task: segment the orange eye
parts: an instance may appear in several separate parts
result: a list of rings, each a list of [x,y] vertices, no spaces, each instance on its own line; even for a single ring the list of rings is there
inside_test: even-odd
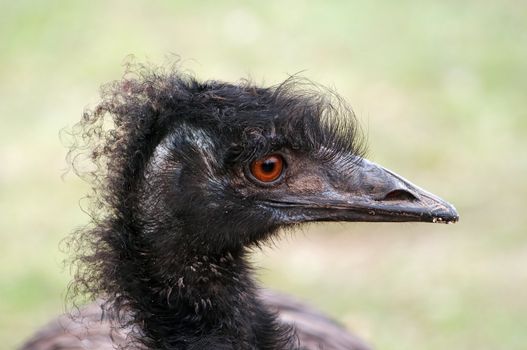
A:
[[[283,172],[284,165],[284,161],[282,156],[275,154],[273,154],[252,162],[250,169],[253,176],[259,181],[268,183],[277,180]]]

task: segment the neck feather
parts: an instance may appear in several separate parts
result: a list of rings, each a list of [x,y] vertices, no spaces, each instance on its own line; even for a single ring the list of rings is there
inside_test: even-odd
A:
[[[128,292],[129,304],[135,325],[139,325],[140,331],[139,341],[149,348],[156,349],[290,349],[294,348],[294,333],[290,327],[280,324],[274,314],[260,301],[257,288],[251,276],[251,270],[245,258],[246,252],[242,250],[233,253],[229,252],[216,256],[194,255],[182,254],[170,261],[161,258],[148,261],[148,274],[143,280],[133,281],[134,287]]]

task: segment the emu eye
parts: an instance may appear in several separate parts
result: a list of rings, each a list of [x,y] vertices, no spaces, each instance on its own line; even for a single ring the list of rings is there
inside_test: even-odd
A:
[[[277,154],[272,154],[260,159],[256,160],[251,163],[250,170],[252,175],[258,180],[262,182],[268,183],[272,182],[276,180],[280,177],[283,172],[284,166],[284,160],[282,156]]]

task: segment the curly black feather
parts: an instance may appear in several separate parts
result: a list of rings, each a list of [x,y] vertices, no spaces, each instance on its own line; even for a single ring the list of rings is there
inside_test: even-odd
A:
[[[119,323],[136,329],[134,340],[151,349],[292,349],[297,347],[293,329],[280,324],[257,298],[256,287],[245,259],[247,249],[267,239],[283,225],[271,213],[247,205],[252,195],[237,188],[245,164],[266,154],[286,149],[307,154],[319,161],[330,162],[337,157],[346,158],[351,163],[362,155],[363,150],[352,112],[336,94],[299,77],[291,77],[281,84],[267,88],[259,87],[248,81],[232,84],[216,81],[201,82],[184,73],[141,68],[102,88],[102,100],[94,109],[86,112],[74,131],[78,141],[69,154],[72,160],[87,152],[93,166],[80,174],[92,184],[91,209],[92,224],[75,233],[71,241],[75,254],[76,275],[70,289],[72,297],[80,294],[107,298],[108,311],[116,315],[128,315]]]

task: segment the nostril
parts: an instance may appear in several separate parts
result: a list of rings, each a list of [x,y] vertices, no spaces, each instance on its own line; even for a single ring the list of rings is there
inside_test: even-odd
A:
[[[406,190],[401,189],[397,189],[397,190],[390,191],[383,199],[383,200],[390,201],[395,201],[399,200],[404,201],[412,201],[417,200],[417,197],[408,191]]]

